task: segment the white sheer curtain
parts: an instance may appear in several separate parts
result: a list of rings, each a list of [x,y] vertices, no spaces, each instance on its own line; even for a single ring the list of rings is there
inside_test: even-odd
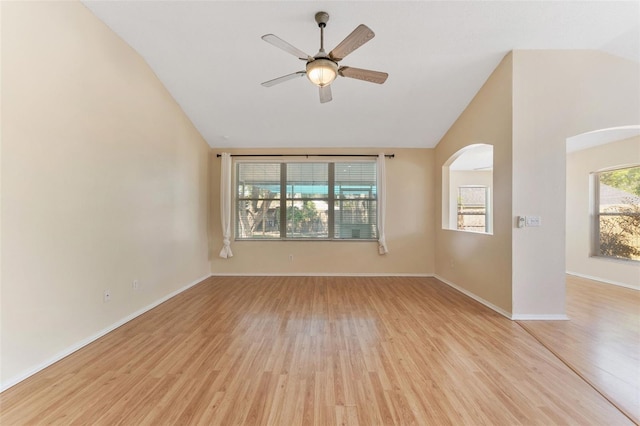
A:
[[[377,160],[377,217],[379,252],[380,255],[388,254],[388,250],[385,238],[385,227],[386,205],[386,179],[385,156],[384,154],[379,154]]]
[[[228,258],[233,256],[230,245],[231,231],[231,207],[232,175],[232,164],[231,155],[228,153],[222,153],[221,160],[221,176],[220,197],[221,219],[223,238],[223,247],[220,253],[220,257],[224,258]]]

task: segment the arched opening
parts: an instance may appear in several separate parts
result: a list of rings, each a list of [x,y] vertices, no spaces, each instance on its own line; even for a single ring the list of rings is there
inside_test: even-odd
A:
[[[491,234],[493,230],[492,200],[493,196],[493,145],[480,143],[466,146],[452,155],[442,167],[442,229]]]
[[[567,138],[566,197],[566,269],[568,273],[626,287],[638,288],[638,261],[640,249],[640,226],[637,221],[640,208],[640,178],[637,173],[640,166],[640,125],[596,130]]]

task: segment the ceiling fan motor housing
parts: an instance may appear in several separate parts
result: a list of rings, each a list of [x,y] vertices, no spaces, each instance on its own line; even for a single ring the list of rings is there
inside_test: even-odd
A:
[[[325,27],[329,19],[329,14],[326,12],[322,11],[315,13],[315,20],[317,23],[319,27]]]

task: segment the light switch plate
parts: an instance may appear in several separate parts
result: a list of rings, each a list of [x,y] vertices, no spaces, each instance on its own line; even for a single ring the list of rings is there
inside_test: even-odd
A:
[[[540,227],[541,225],[541,220],[540,216],[526,216],[526,226],[529,227]]]

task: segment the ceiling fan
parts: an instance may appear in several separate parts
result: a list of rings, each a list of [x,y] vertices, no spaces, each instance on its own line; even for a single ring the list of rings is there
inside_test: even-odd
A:
[[[311,56],[276,36],[272,34],[262,35],[263,40],[293,55],[306,62],[306,71],[300,71],[261,83],[264,87],[269,87],[299,77],[305,76],[315,85],[319,87],[320,102],[325,103],[332,100],[331,83],[339,76],[357,79],[380,84],[384,83],[388,77],[388,73],[344,66],[338,66],[338,62],[374,37],[374,32],[362,23],[337,46],[327,54],[324,49],[324,29],[329,19],[329,14],[325,12],[318,12],[314,17],[320,29],[320,50],[315,56]]]

